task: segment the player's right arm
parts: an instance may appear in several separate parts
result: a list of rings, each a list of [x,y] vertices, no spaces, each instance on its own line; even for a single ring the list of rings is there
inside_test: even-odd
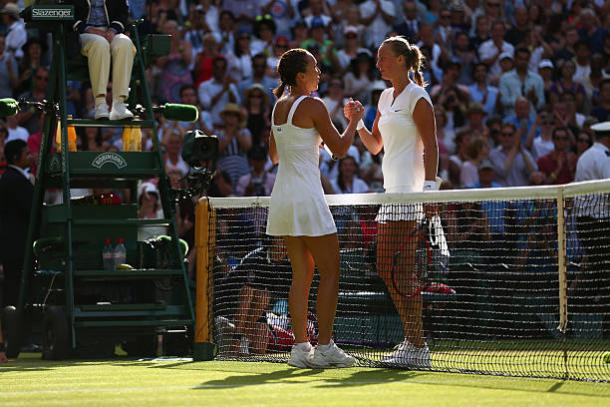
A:
[[[380,153],[383,148],[383,141],[378,127],[378,123],[381,115],[378,109],[376,115],[374,121],[372,130],[370,131],[364,126],[357,131],[364,145],[371,154],[376,155]],[[354,106],[355,101],[351,100],[349,103],[344,106],[344,113],[345,117],[349,117]]]
[[[317,98],[310,98],[306,101],[310,116],[317,131],[318,131],[324,142],[330,149],[334,155],[340,158],[344,156],[352,144],[358,121],[364,116],[364,109],[358,101],[350,115],[348,125],[343,134],[340,134],[332,122],[326,106],[323,101]]]

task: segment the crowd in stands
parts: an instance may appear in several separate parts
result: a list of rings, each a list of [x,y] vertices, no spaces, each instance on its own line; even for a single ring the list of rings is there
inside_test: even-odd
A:
[[[274,96],[271,91],[277,84],[276,64],[280,55],[291,47],[307,48],[318,59],[322,74],[318,95],[327,105],[334,123],[340,132],[346,125],[342,107],[351,98],[360,100],[366,107],[365,123],[371,129],[379,96],[386,86],[375,67],[376,49],[387,35],[403,35],[419,46],[426,57],[425,77],[435,108],[440,154],[440,174],[447,188],[459,188],[559,184],[573,181],[578,157],[595,142],[590,125],[610,119],[610,1],[604,0],[215,0],[129,0],[131,18],[146,20],[140,27],[142,33],[172,34],[170,54],[157,59],[147,72],[155,103],[176,102],[198,105],[202,115],[195,124],[160,120],[157,135],[144,130],[145,148],[152,148],[151,137],[157,137],[163,145],[167,172],[185,175],[189,168],[180,155],[184,133],[193,127],[220,136],[220,171],[211,188],[211,195],[269,195],[273,184],[275,170],[266,154]],[[17,13],[25,5],[3,2],[0,30],[0,96],[42,100],[49,79],[49,37],[28,31]],[[384,153],[372,157],[357,138],[347,157],[336,162],[322,149],[320,164],[326,193],[381,192],[383,183],[380,166]],[[14,138],[26,141],[35,157],[41,143],[41,114],[26,111],[2,121],[0,128],[0,147]],[[115,129],[83,129],[78,144],[79,150],[104,151],[121,150],[121,134]],[[76,117],[92,117],[95,106],[89,83],[69,82],[69,112]]]

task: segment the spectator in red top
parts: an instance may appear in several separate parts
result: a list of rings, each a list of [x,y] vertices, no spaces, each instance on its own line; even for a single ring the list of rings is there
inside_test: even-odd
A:
[[[545,176],[545,184],[564,184],[572,182],[574,179],[576,169],[577,157],[570,149],[570,136],[568,128],[562,127],[558,127],[553,130],[552,138],[554,145],[554,150],[538,159],[537,162],[539,169]]]

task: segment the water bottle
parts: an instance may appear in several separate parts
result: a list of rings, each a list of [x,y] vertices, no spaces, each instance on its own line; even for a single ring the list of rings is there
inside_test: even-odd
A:
[[[126,249],[124,245],[124,239],[119,237],[116,241],[116,245],[113,252],[114,264],[115,269],[121,264],[127,263],[126,262]]]
[[[104,270],[109,271],[115,271],[114,254],[111,238],[107,238],[105,241],[104,246],[102,253],[103,263]]]

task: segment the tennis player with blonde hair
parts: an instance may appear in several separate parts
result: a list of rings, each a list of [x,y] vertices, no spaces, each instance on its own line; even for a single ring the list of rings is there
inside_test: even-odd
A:
[[[402,193],[428,191],[437,189],[438,149],[435,119],[432,102],[427,92],[421,71],[423,56],[418,47],[411,44],[403,37],[392,37],[385,40],[378,50],[377,67],[383,79],[391,82],[392,86],[381,93],[372,131],[367,130],[361,121],[356,128],[363,143],[370,152],[376,155],[384,149],[382,165],[385,193]],[[399,214],[394,207],[383,205],[378,214],[377,272],[386,284],[388,291],[401,319],[404,339],[384,361],[391,364],[424,368],[431,368],[430,353],[423,334],[421,285],[416,267],[417,229],[420,221],[433,213],[425,213],[421,205],[403,205]],[[351,115],[357,104],[350,102],[345,107],[345,116]],[[425,212],[432,212],[432,207],[428,206]]]
[[[267,226],[267,234],[284,238],[292,268],[292,279],[289,297],[289,307],[295,339],[288,364],[297,367],[347,367],[355,364],[355,359],[336,346],[332,339],[333,326],[338,298],[339,268],[339,246],[336,227],[322,189],[319,167],[319,148],[322,140],[338,158],[344,156],[352,143],[358,121],[363,117],[364,109],[361,103],[355,101],[348,116],[349,124],[341,136],[332,123],[326,105],[319,99],[309,95],[318,88],[320,73],[316,60],[311,53],[302,49],[292,49],[282,55],[277,66],[281,84],[273,91],[278,99],[273,109],[271,119],[270,155],[274,163],[279,162],[278,172],[271,196]],[[319,333],[317,347],[312,349],[307,332],[308,299],[315,265],[319,268],[320,278],[316,306]]]

